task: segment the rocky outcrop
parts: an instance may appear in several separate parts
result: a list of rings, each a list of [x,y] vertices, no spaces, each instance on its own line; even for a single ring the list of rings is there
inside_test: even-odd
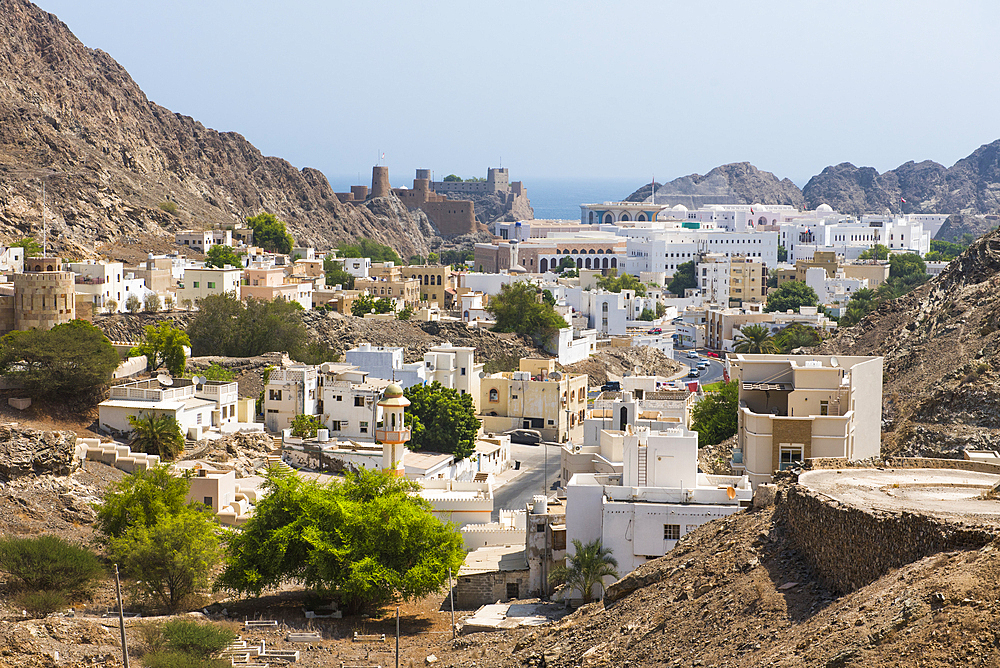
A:
[[[514,222],[520,220],[534,220],[534,212],[527,195],[515,195],[511,193],[443,193],[448,199],[457,200],[470,200],[474,203],[476,219],[480,223],[488,227],[492,223],[500,221],[507,222]]]
[[[0,476],[7,480],[11,480],[27,476],[50,474],[67,475],[77,468],[79,463],[75,460],[76,434],[72,432],[60,431],[49,432],[9,425],[0,425]]]
[[[299,243],[325,246],[363,236],[391,245],[404,257],[428,253],[435,231],[425,217],[412,216],[394,196],[353,208],[340,203],[323,174],[313,168],[297,169],[283,159],[265,156],[238,133],[213,131],[191,118],[166,109],[150,101],[125,70],[106,53],[86,48],[61,21],[25,0],[0,0],[0,57],[5,62],[0,74],[0,238],[41,237],[42,208],[40,182],[45,178],[49,242],[57,249],[84,257],[150,236],[166,236],[178,228],[229,224],[266,209],[286,221]],[[175,214],[160,209],[160,203],[174,203]]]
[[[797,186],[788,179],[779,180],[772,173],[759,170],[747,161],[716,167],[705,175],[693,174],[675,179],[656,188],[655,203],[673,206],[681,204],[689,208],[697,208],[713,204],[785,204],[801,207],[805,202]],[[646,184],[627,197],[625,201],[647,201],[652,185]]]

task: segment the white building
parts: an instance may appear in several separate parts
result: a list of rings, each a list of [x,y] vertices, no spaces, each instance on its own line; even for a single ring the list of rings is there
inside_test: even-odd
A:
[[[421,385],[425,383],[424,363],[420,362],[404,364],[403,347],[393,347],[373,346],[368,343],[363,343],[345,353],[345,362],[355,366],[360,370],[367,373],[369,377],[395,381],[404,389],[416,385]]]
[[[832,278],[828,277],[826,269],[822,267],[811,267],[806,270],[806,284],[816,292],[819,303],[825,305],[836,303],[846,304],[857,290],[869,288],[869,282],[867,278],[847,278],[844,274],[843,270],[839,270],[836,276]]]
[[[343,270],[356,278],[369,278],[372,263],[371,258],[345,258],[337,261],[343,262]]]
[[[110,398],[99,404],[99,423],[101,428],[112,433],[126,434],[132,431],[128,418],[152,414],[159,415],[171,415],[178,421],[185,436],[192,440],[198,440],[211,429],[219,430],[228,427],[239,428],[237,412],[238,386],[236,382],[209,381],[203,385],[195,385],[190,379],[174,378],[169,385],[164,385],[157,379],[139,381],[111,387]]]
[[[126,290],[123,262],[97,262],[91,261],[68,263],[69,270],[76,274],[75,283],[76,292],[89,295],[89,299],[99,311],[104,311],[109,300],[113,300],[117,303],[116,312],[125,312],[125,303],[130,292]],[[134,288],[134,283],[127,286]]]
[[[752,493],[748,477],[706,475],[697,471],[697,433],[680,428],[657,432],[641,428],[635,431],[627,430],[622,436],[623,470],[621,474],[575,474],[567,486],[566,528],[568,552],[573,553],[572,542],[578,540],[585,544],[599,538],[617,560],[619,575],[625,575],[647,561],[662,556],[676,545],[682,536],[715,519],[728,516],[749,505]]]
[[[307,365],[295,365],[271,370],[264,391],[263,408],[266,429],[275,433],[291,427],[294,417],[301,414],[316,415],[321,399],[319,390],[318,371],[316,367]]]
[[[430,348],[424,356],[424,372],[427,385],[437,382],[445,387],[458,390],[460,394],[471,394],[474,409],[479,413],[480,393],[480,376],[485,364],[474,362],[475,347],[458,347],[447,342],[441,345]]]
[[[327,427],[332,438],[371,441],[375,439],[375,428],[382,419],[382,411],[377,404],[382,392],[393,383],[390,379],[370,378],[367,373],[350,364],[325,363],[320,366],[319,381],[322,397],[322,403],[319,407],[320,421]]]
[[[0,246],[0,273],[23,273],[25,253],[25,249],[20,246],[12,246],[10,247]]]

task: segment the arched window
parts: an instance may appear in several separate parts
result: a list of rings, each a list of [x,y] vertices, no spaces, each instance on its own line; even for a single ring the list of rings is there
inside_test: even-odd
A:
[[[578,249],[574,249],[570,252],[574,255],[580,254],[579,253]]]
[[[436,281],[436,285],[440,286],[441,284],[442,286],[442,276],[439,274],[437,277]]]
[[[576,260],[577,268],[583,268],[583,262],[582,258],[577,258]]]
[[[587,269],[591,269],[592,267],[592,262],[590,257],[586,258],[585,265]]]
[[[49,272],[53,271],[53,267],[52,265],[48,265],[46,271],[50,271]]]
[[[499,391],[495,388],[491,388],[489,391],[489,402],[499,402]]]
[[[630,221],[631,219],[628,213],[627,212],[623,212],[620,217],[620,221]]]
[[[547,258],[544,258],[540,260],[539,268],[542,273],[546,272],[548,269],[548,262]]]
[[[607,269],[609,266],[609,261],[607,257],[604,257],[602,263],[604,269]]]
[[[614,219],[612,214],[611,213],[607,213],[604,218],[604,222],[608,224],[614,223]]]
[[[593,249],[591,249],[587,252],[590,254],[595,254],[595,250]]]
[[[609,312],[609,305],[607,301],[602,302],[602,312],[605,313]]]
[[[575,390],[571,390],[570,395],[570,402],[575,401],[576,396],[576,392]]]
[[[618,266],[617,259],[613,257],[612,259],[611,257],[611,268],[615,268]]]
[[[646,217],[644,213],[640,213],[637,217],[636,220],[639,221],[646,221]]]
[[[591,211],[589,213],[589,223],[593,223],[594,221],[594,213],[595,212]]]

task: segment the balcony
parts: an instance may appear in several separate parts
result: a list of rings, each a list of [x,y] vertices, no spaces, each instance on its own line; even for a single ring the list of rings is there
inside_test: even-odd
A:
[[[406,427],[400,430],[393,430],[381,428],[375,428],[375,436],[376,440],[385,443],[400,443],[409,441],[411,434],[410,428]]]
[[[80,285],[102,285],[106,282],[104,278],[100,277],[93,277],[77,275],[75,278],[75,284]]]

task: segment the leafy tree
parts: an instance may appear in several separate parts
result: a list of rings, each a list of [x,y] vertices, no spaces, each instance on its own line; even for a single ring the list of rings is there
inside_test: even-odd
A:
[[[567,557],[568,565],[561,565],[554,568],[549,575],[549,583],[564,583],[573,590],[580,590],[584,604],[591,603],[593,596],[592,591],[595,585],[603,588],[603,577],[618,578],[617,561],[612,555],[610,548],[605,548],[599,538],[585,544],[578,539],[573,539],[575,553]]]
[[[291,356],[298,362],[310,365],[318,365],[328,362],[336,362],[340,360],[340,353],[325,343],[318,341],[310,341],[307,345],[301,348]]]
[[[395,266],[400,266],[404,264],[402,260],[399,256],[391,247],[366,238],[358,238],[354,244],[343,243],[338,246],[338,253],[341,257],[348,258],[358,258],[365,257],[369,258],[374,262],[393,262]]]
[[[450,454],[459,460],[472,454],[476,437],[481,423],[476,417],[471,395],[459,393],[456,389],[443,387],[438,381],[428,385],[415,385],[405,389],[404,394],[411,403],[406,413],[406,420],[411,429],[411,438],[408,445],[412,450],[425,450]]]
[[[45,396],[85,395],[108,383],[120,362],[118,353],[100,330],[81,319],[53,327],[47,331],[35,329],[11,332],[0,339],[0,371],[9,379],[23,386],[25,392],[34,397]]]
[[[302,414],[297,414],[293,419],[291,425],[291,435],[297,438],[315,438],[319,429],[322,425],[319,419],[314,416]]]
[[[486,309],[495,319],[494,332],[513,332],[531,337],[537,341],[547,340],[559,330],[568,326],[564,318],[554,311],[553,307],[538,300],[539,293],[536,287],[524,281],[519,281],[512,284],[506,284],[501,287],[501,292],[490,299]]]
[[[83,547],[69,542],[58,536],[49,534],[29,537],[8,536],[0,539],[0,570],[10,575],[7,584],[12,591],[38,591],[57,592],[65,598],[87,594],[97,579],[104,575],[104,569],[97,555]]]
[[[890,278],[903,279],[912,276],[917,276],[921,277],[926,275],[926,265],[919,255],[912,253],[904,254],[893,254],[890,260]]]
[[[105,302],[105,313],[113,313],[117,312],[118,306],[118,302],[112,298],[108,298]]]
[[[823,338],[819,330],[799,323],[793,323],[780,331],[774,338],[774,342],[778,347],[781,353],[788,354],[795,349],[805,347],[813,347],[818,345],[822,342]]]
[[[655,305],[655,317],[659,318],[663,317],[666,313],[667,309],[665,305],[658,301]]]
[[[212,363],[211,365],[197,374],[203,376],[208,380],[213,381],[223,381],[228,382],[234,380],[235,374],[232,369],[223,366],[217,363]]]
[[[173,460],[184,450],[184,437],[181,430],[180,424],[173,415],[165,414],[145,413],[137,417],[132,415],[128,416],[129,425],[133,428],[129,446],[134,450],[150,454],[158,455],[165,460]]]
[[[616,276],[616,270],[612,269],[610,275],[606,276],[599,276],[596,281],[597,287],[605,290],[609,292],[619,293],[623,290],[629,290],[634,291],[637,296],[644,296],[646,292],[646,286],[635,276],[625,273],[620,276]]]
[[[374,312],[375,299],[370,295],[366,293],[358,296],[352,303],[351,308],[351,314],[357,317],[362,317],[366,314]]]
[[[731,381],[723,384],[719,391],[708,393],[694,405],[692,413],[692,429],[698,432],[699,448],[720,443],[735,434],[738,426],[738,387],[736,381]]]
[[[247,218],[246,222],[253,231],[254,241],[264,250],[276,253],[289,254],[294,246],[294,238],[287,232],[285,224],[272,214],[265,212],[261,212],[256,216]]]
[[[353,289],[354,285],[354,276],[343,270],[343,264],[335,260],[331,256],[327,256],[324,260],[324,269],[327,286],[342,285],[344,289]]]
[[[443,180],[445,182],[462,182],[463,178],[454,174],[450,174],[445,176]]]
[[[129,351],[129,356],[145,355],[150,370],[155,370],[163,366],[174,376],[180,376],[183,372],[186,360],[186,354],[185,347],[190,348],[191,343],[187,334],[184,330],[173,326],[169,321],[163,321],[158,326],[146,325],[143,340]]]
[[[169,311],[173,310],[174,304],[175,302],[174,297],[168,294],[165,297],[163,301],[164,307],[165,310]]]
[[[301,319],[302,307],[297,302],[278,299],[269,302],[250,298],[243,302],[231,294],[211,295],[200,300],[198,313],[188,326],[187,333],[191,342],[192,354],[196,356],[215,355],[235,357],[254,357],[266,352],[285,351],[294,357],[308,342],[308,333]]]
[[[125,305],[126,310],[133,314],[137,314],[142,308],[142,302],[136,294],[131,293],[126,300]]]
[[[191,482],[187,478],[170,475],[167,465],[162,464],[147,470],[137,470],[109,487],[97,509],[96,528],[102,535],[102,541],[123,536],[131,526],[151,527],[165,517],[181,514]]]
[[[461,250],[445,250],[440,253],[440,262],[445,265],[457,265],[455,264],[465,265],[466,261],[474,259],[474,251],[470,249],[465,249]]]
[[[10,243],[10,247],[23,247],[25,252],[25,257],[38,257],[42,255],[44,251],[41,245],[31,237],[26,237],[18,241]]]
[[[752,324],[750,325],[745,325],[741,328],[739,336],[735,341],[734,352],[746,354],[774,354],[778,352],[778,347],[774,341],[768,328],[759,324]]]
[[[678,265],[667,287],[670,292],[679,296],[684,296],[685,289],[696,288],[698,285],[696,274],[695,262],[692,260]]]
[[[574,259],[568,255],[562,257],[557,267],[551,270],[561,274],[571,270],[575,271],[577,269],[577,265]]]
[[[174,619],[165,623],[162,628],[168,648],[189,655],[205,659],[218,654],[228,646],[235,638],[235,634],[228,628],[215,624],[205,623],[184,619]]]
[[[542,299],[543,303],[554,307],[556,304],[556,300],[552,292],[548,289],[544,289],[542,292]]]
[[[407,264],[412,265],[422,265],[426,262],[423,257],[417,254],[413,254],[415,255],[411,255],[407,263]]]
[[[770,312],[784,312],[790,310],[798,312],[801,306],[809,307],[816,306],[818,298],[814,290],[803,282],[794,280],[785,283],[768,293],[765,311]]]
[[[392,299],[385,297],[381,297],[374,301],[374,312],[377,314],[385,314],[395,312],[395,305]]]
[[[134,579],[137,592],[142,599],[164,607],[172,611],[176,610],[192,595],[209,587],[209,574],[222,558],[217,532],[218,528],[210,508],[201,503],[184,506],[175,514],[166,514],[150,527],[136,525],[129,527],[121,537],[113,538],[109,541],[109,555],[121,564],[126,574]]]
[[[888,258],[890,253],[889,248],[881,244],[874,244],[871,248],[864,251],[859,255],[859,259],[864,260],[884,260]]]
[[[223,268],[227,265],[238,268],[243,266],[241,256],[235,252],[231,246],[218,244],[210,247],[207,253],[207,258],[205,262],[205,267],[210,267]]]
[[[400,310],[397,314],[397,319],[401,320],[406,321],[410,320],[414,312],[414,308],[407,306]]]
[[[930,243],[931,252],[926,255],[925,259],[932,261],[950,261],[958,256],[968,247],[969,243],[954,243],[942,240],[932,239]]]
[[[302,583],[306,588],[336,597],[346,611],[355,612],[366,606],[382,606],[397,596],[407,600],[437,591],[446,581],[448,568],[457,569],[465,558],[462,539],[452,525],[445,525],[432,515],[429,502],[413,494],[419,487],[414,482],[382,472],[364,470],[323,485],[280,472],[269,471],[265,484],[267,492],[242,530],[229,535],[225,568],[215,584],[219,588],[255,596],[288,582]]]
[[[645,321],[650,322],[655,320],[656,316],[655,312],[648,308],[643,308],[638,318],[639,321]]]
[[[777,262],[787,262],[788,256],[788,251],[783,245],[779,244],[777,250]]]
[[[429,252],[427,258],[427,263],[430,265],[435,265],[439,264],[440,258],[438,254],[434,252]]]

